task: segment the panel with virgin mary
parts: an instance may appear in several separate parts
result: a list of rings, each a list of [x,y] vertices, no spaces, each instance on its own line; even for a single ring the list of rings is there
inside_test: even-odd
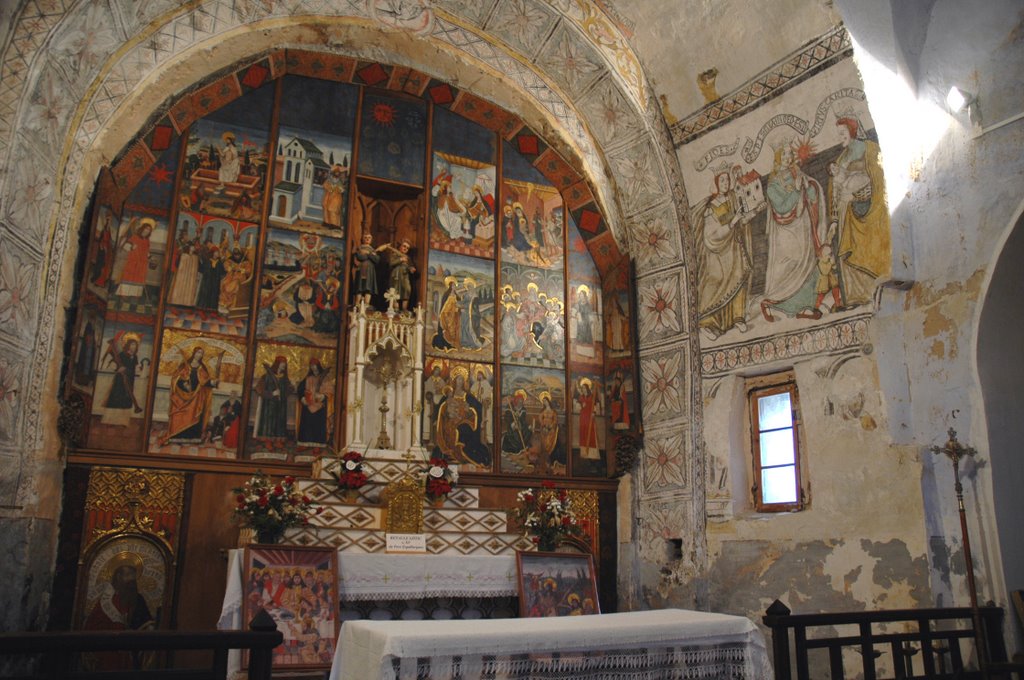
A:
[[[460,465],[462,470],[490,471],[492,464],[493,418],[493,368],[488,365],[429,358],[425,364],[424,407],[424,440],[430,453]]]
[[[493,362],[494,304],[494,284],[493,261],[438,251],[432,251],[429,258],[427,292],[427,339],[426,346],[428,354],[449,358]]]

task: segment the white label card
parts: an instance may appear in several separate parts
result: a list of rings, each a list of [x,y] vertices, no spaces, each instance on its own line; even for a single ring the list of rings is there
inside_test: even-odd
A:
[[[390,553],[426,553],[426,534],[386,533],[386,545],[385,552]]]

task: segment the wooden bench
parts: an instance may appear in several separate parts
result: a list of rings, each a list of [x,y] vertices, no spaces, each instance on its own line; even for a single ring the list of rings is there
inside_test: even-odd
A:
[[[993,606],[978,607],[981,630],[977,636],[971,609],[967,607],[889,610],[794,615],[777,599],[766,611],[763,622],[771,631],[775,680],[792,680],[794,669],[798,680],[811,680],[812,651],[823,650],[827,653],[828,677],[837,680],[848,677],[844,667],[844,650],[853,650],[860,655],[858,671],[865,680],[875,680],[879,677],[876,662],[884,654],[890,655],[885,665],[893,669],[893,677],[902,680],[949,678],[982,679],[1008,678],[1021,670],[1008,662],[1002,634],[1003,609]],[[984,670],[966,663],[973,651],[976,639],[983,641],[987,663]],[[824,677],[824,669],[818,668],[814,676],[818,680]],[[848,634],[844,629],[855,628],[855,634]]]
[[[0,635],[0,657],[22,657],[34,655],[39,657],[36,662],[27,661],[25,665],[36,669],[28,675],[6,676],[12,680],[40,679],[103,680],[222,680],[226,678],[228,653],[231,649],[249,650],[248,679],[253,680],[271,680],[272,650],[284,640],[272,618],[261,609],[252,620],[249,631],[83,631],[36,633],[12,633]],[[167,669],[90,672],[76,668],[80,654],[86,653],[121,652],[172,652],[186,650],[214,651],[212,667],[196,669]]]

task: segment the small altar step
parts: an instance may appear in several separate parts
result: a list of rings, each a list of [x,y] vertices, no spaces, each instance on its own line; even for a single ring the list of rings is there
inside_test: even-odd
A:
[[[459,531],[426,532],[426,542],[428,554],[494,555],[513,554],[518,550],[529,550],[534,548],[533,544],[520,534],[506,533],[470,533]],[[289,544],[323,547],[332,547],[340,551],[364,553],[384,553],[386,543],[385,532],[381,529],[337,529],[309,526],[289,529],[285,533],[285,542]]]
[[[308,496],[319,504],[329,504],[343,502],[337,486],[332,478],[326,479],[297,479],[297,486],[300,492]],[[479,507],[479,489],[475,487],[458,487],[445,499],[442,508],[471,509]],[[387,485],[370,481],[357,491],[355,502],[366,504],[380,504],[380,493]]]

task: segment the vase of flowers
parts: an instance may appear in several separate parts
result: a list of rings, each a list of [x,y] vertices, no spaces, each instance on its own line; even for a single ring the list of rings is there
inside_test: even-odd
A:
[[[426,497],[430,503],[436,507],[440,506],[456,486],[458,478],[457,468],[451,466],[441,457],[431,457],[426,468],[422,470],[425,478],[424,489]]]
[[[566,537],[577,537],[585,535],[584,528],[574,512],[568,492],[564,489],[556,489],[553,483],[546,481],[542,483],[542,490],[538,493],[532,489],[525,489],[517,494],[518,505],[511,513],[516,523],[522,528],[525,537],[529,538],[540,552],[554,552],[560,541]]]
[[[233,518],[241,528],[252,530],[258,543],[277,543],[281,541],[287,528],[308,525],[310,517],[320,514],[324,509],[297,490],[294,477],[288,476],[275,483],[264,473],[258,470],[243,486],[232,488],[236,504],[233,510]]]
[[[358,451],[349,451],[341,457],[340,465],[330,468],[329,473],[336,483],[341,497],[347,502],[353,502],[359,497],[359,489],[367,483],[368,477],[363,471],[364,458]]]

